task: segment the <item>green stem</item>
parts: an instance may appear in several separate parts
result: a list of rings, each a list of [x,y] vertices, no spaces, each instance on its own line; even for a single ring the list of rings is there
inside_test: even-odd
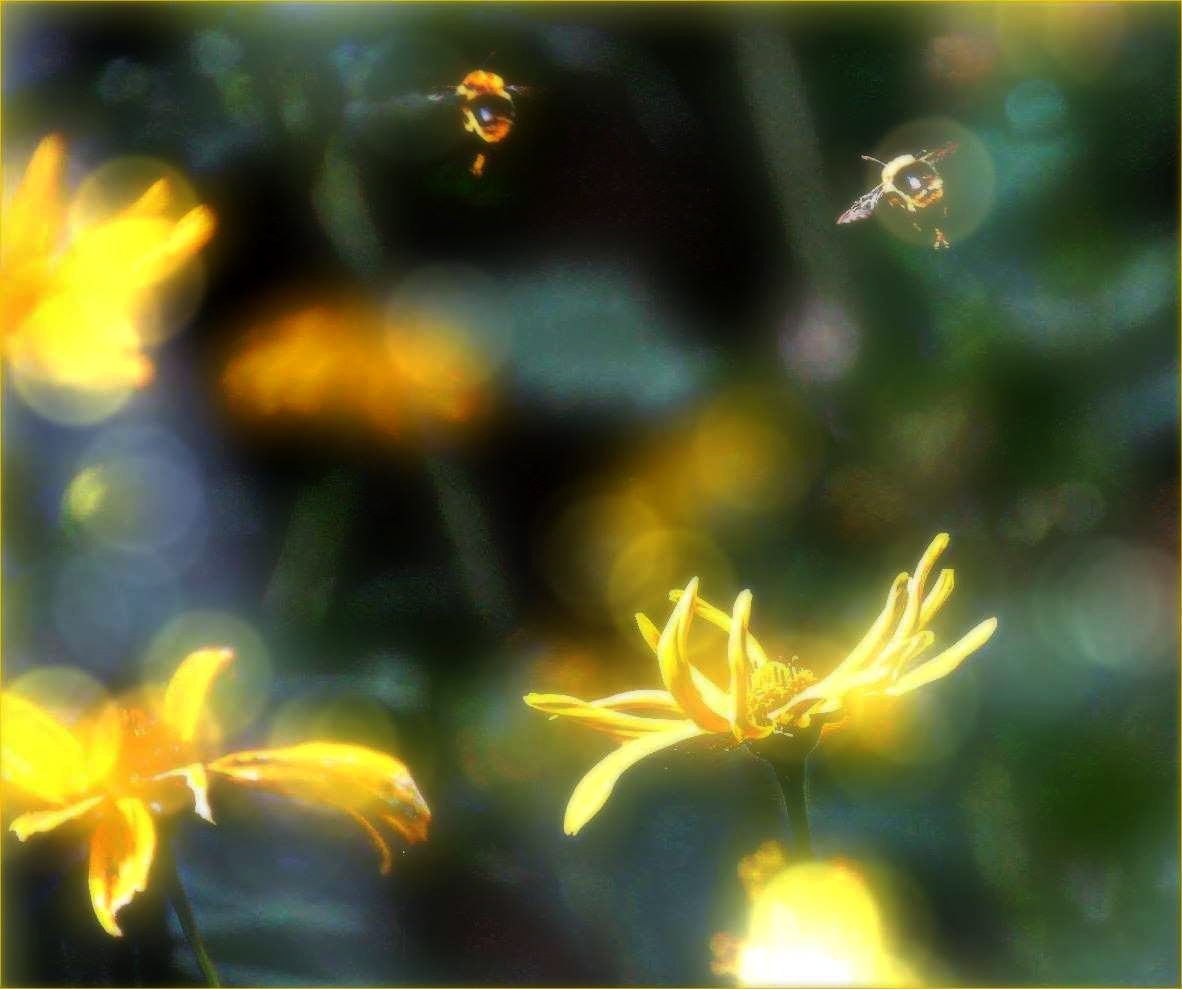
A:
[[[813,857],[807,798],[807,759],[817,742],[818,727],[814,733],[789,735],[776,733],[752,745],[754,751],[770,764],[776,775],[782,794],[792,833],[792,847],[795,857],[805,859]]]
[[[811,858],[813,854],[806,793],[806,761],[801,760],[790,762],[772,762],[780,786],[792,832],[792,847],[795,857],[802,859]]]
[[[184,887],[174,858],[172,854],[165,856],[171,874],[169,878],[169,897],[173,908],[189,946],[208,986],[213,987],[220,987],[221,983],[217,972],[208,954],[198,928],[192,906]]]

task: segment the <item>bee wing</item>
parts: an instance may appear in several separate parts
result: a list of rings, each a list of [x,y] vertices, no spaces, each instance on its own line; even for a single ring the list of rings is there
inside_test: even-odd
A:
[[[869,217],[875,208],[884,191],[884,187],[880,184],[860,197],[846,210],[837,218],[837,224],[844,224],[858,221]]]
[[[918,156],[920,160],[926,163],[931,164],[938,162],[952,155],[958,148],[958,143],[951,142],[931,151],[924,151]]]
[[[506,91],[514,95],[534,95],[537,91],[536,87],[517,85],[508,85],[505,87]]]

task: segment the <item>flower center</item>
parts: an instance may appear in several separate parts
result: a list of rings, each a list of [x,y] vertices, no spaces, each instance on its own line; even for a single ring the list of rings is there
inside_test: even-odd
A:
[[[153,715],[138,707],[124,707],[119,710],[121,734],[117,768],[117,776],[134,786],[152,776],[180,767],[193,760],[188,746],[181,742],[165,724]]]
[[[792,662],[771,661],[753,671],[749,699],[749,710],[752,721],[767,723],[770,713],[784,706],[795,696],[817,682],[817,678],[813,672]]]

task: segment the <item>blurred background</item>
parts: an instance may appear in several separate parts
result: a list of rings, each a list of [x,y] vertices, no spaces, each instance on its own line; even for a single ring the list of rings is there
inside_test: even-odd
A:
[[[808,783],[815,847],[867,876],[909,969],[931,984],[1175,985],[1179,982],[1178,383],[1179,9],[1171,4],[678,6],[17,4],[2,10],[5,198],[44,134],[65,136],[72,193],[106,167],[135,177],[170,168],[218,215],[217,233],[165,301],[147,386],[62,394],[7,370],[3,404],[4,681],[91,694],[163,676],[195,645],[233,645],[241,659],[219,702],[240,746],[322,735],[383,747],[407,761],[435,816],[429,841],[401,853],[388,880],[359,828],[279,802],[215,789],[216,830],[193,818],[177,829],[177,858],[212,956],[228,985],[719,985],[710,941],[748,929],[740,860],[790,832],[773,773],[745,750],[691,742],[630,770],[601,814],[575,839],[560,828],[569,790],[611,743],[525,708],[531,689],[591,697],[660,683],[632,613],[665,621],[668,591],[699,575],[704,597],[726,608],[743,587],[755,592],[754,629],[771,651],[825,672],[862,636],[894,577],[946,530],[958,589],[935,626],[946,644],[990,614],[1000,621],[994,640],[957,672],[817,750]],[[84,850],[56,837],[21,845],[4,836],[3,981],[23,985],[196,985],[200,976],[159,892],[127,909],[124,940],[103,934],[86,899]],[[947,252],[888,214],[838,228],[834,218],[881,177],[861,154],[887,158],[947,143]],[[480,66],[519,86],[510,136],[482,146],[443,94]]]

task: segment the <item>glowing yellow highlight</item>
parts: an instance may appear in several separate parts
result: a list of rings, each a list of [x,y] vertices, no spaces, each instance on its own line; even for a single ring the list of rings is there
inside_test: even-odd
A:
[[[233,411],[255,422],[283,415],[351,429],[364,427],[392,437],[406,435],[421,424],[457,423],[470,419],[484,398],[484,382],[489,372],[481,355],[453,328],[409,314],[388,318],[371,306],[361,303],[313,305],[266,320],[247,333],[245,345],[231,358],[222,376],[222,389]]]
[[[176,216],[173,179],[152,181],[131,204],[104,215],[80,204],[92,198],[95,181],[86,182],[70,208],[63,197],[66,150],[62,138],[52,134],[41,141],[5,211],[0,256],[0,339],[20,394],[42,414],[72,422],[93,422],[116,410],[134,390],[150,382],[154,366],[144,350],[159,334],[160,315],[176,275],[192,266],[196,255],[214,234],[215,218],[208,206],[195,205]]]
[[[565,815],[564,830],[575,835],[604,804],[619,776],[640,759],[698,734],[723,734],[739,741],[756,741],[775,733],[800,738],[804,755],[827,733],[843,725],[851,701],[868,696],[895,697],[948,675],[992,637],[997,619],[989,618],[928,662],[912,665],[934,643],[935,635],[924,627],[949,597],[953,584],[952,570],[944,570],[929,592],[926,582],[949,541],[947,534],[939,534],[924,552],[913,575],[900,574],[890,588],[884,608],[861,641],[829,675],[819,680],[812,672],[793,661],[771,660],[749,627],[752,598],[749,591],[741,592],[730,615],[699,599],[696,577],[681,591],[672,591],[675,608],[661,631],[643,615],[636,616],[643,639],[656,653],[664,690],[632,691],[589,702],[559,694],[530,693],[524,703],[553,716],[566,717],[611,736],[621,747],[596,765],[575,788]],[[723,691],[690,661],[689,629],[696,614],[727,632],[728,688]],[[638,708],[656,712],[657,718],[636,713]]]
[[[746,938],[739,940],[723,934],[712,939],[715,972],[734,976],[741,986],[898,986],[918,984],[915,974],[897,956],[884,930],[884,920],[872,892],[850,865],[824,862],[807,862],[788,866],[779,847],[770,842],[738,866],[752,904]]]

